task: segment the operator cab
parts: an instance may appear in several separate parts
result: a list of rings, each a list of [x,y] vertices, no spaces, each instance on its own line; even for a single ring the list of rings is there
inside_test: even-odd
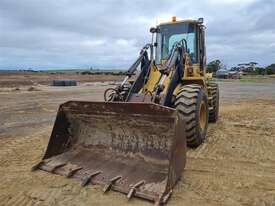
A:
[[[198,20],[191,20],[177,21],[174,16],[172,22],[162,24],[158,25],[154,31],[156,32],[156,42],[155,62],[158,66],[167,60],[172,49],[174,44],[181,41],[181,40],[185,39],[187,43],[187,51],[189,54],[192,64],[200,64],[202,68],[205,63],[205,51],[204,32],[203,19],[201,18]]]

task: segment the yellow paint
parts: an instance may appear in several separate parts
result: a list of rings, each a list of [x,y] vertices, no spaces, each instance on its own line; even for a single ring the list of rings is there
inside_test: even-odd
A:
[[[157,21],[161,23],[158,24],[158,26],[161,25],[173,24],[182,23],[196,23],[196,20],[190,19],[187,19],[183,20],[178,20],[174,22],[172,21],[163,21],[159,20]]]
[[[151,64],[150,69],[148,80],[144,86],[141,90],[140,93],[144,93],[148,91],[153,92],[154,88],[158,81],[161,74],[160,73],[155,65]]]
[[[173,16],[172,18],[172,22],[176,22],[176,16]]]
[[[161,74],[158,70],[156,66],[152,64],[151,67],[148,80],[146,84],[144,86],[139,93],[144,93],[148,91],[153,92],[155,87],[157,84],[161,76]],[[167,76],[166,77],[163,83],[164,87],[163,93],[166,93],[166,91],[171,80],[172,76],[173,73],[171,71],[170,74]]]
[[[205,68],[202,72],[199,65],[201,64],[192,64],[191,61],[190,57],[188,53],[185,53],[184,56],[185,62],[184,73],[182,78],[182,82],[178,84],[173,92],[173,95],[176,96],[183,85],[185,85],[193,83],[202,85],[203,88],[207,91],[206,81],[205,74]],[[148,75],[148,80],[141,90],[140,89],[139,93],[143,93],[148,92],[148,91],[153,92],[161,76],[161,74],[158,70],[158,69],[156,65],[152,63],[150,67],[149,76]],[[177,21],[176,17],[172,17],[172,21],[158,24],[160,25],[169,24],[184,23],[182,22],[195,23],[196,21],[197,20],[192,20],[186,19],[188,20]],[[161,93],[165,94],[169,85],[171,78],[173,75],[173,69],[172,69],[168,76],[165,79],[163,84],[164,86],[164,91]],[[161,67],[161,65],[165,64],[167,60],[162,60],[160,65],[157,66]]]
[[[212,79],[213,77],[213,73],[208,73],[210,72],[206,73],[206,75],[205,75],[207,79]]]
[[[173,93],[174,96],[176,96],[179,92],[183,85],[182,84],[178,84],[174,90]]]
[[[157,26],[162,25],[170,24],[183,23],[196,23],[197,21],[198,20],[190,19],[178,20],[176,16],[172,16],[172,20],[171,22],[171,18],[168,18],[162,19],[158,17],[156,19],[156,24]]]
[[[176,87],[173,93],[174,96],[176,96],[183,85],[194,83],[199,84],[206,88],[206,84],[205,80],[204,75],[200,70],[200,65],[198,64],[192,64],[190,63],[190,59],[188,54],[184,54],[185,56],[186,61],[184,74],[182,79],[182,83],[179,83]],[[151,63],[150,68],[148,80],[144,86],[139,92],[139,93],[143,93],[148,92],[148,91],[153,92],[161,76],[161,74],[158,70],[157,66]],[[173,69],[165,79],[163,85],[164,85],[164,89],[162,93],[165,94],[169,85],[171,79],[173,75]],[[167,61],[162,61],[162,66],[165,62]],[[161,66],[160,64],[159,67]]]

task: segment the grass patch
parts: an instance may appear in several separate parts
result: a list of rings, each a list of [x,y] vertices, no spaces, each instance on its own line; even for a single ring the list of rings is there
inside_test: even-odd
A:
[[[269,78],[268,76],[260,75],[245,75],[244,77],[243,75],[239,81],[241,82],[248,83],[253,83],[262,82],[268,79]]]
[[[275,78],[275,75],[247,75],[243,76],[239,79],[216,79],[216,81],[221,82],[232,82],[249,83],[263,83],[274,82]]]

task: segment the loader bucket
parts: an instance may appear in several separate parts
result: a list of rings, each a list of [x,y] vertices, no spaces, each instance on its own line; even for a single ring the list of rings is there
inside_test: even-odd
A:
[[[166,107],[151,103],[126,103],[104,102],[92,102],[70,101],[60,106],[47,149],[42,161],[36,165],[33,169],[39,169],[53,173],[81,179],[81,185],[85,186],[89,184],[98,184],[103,186],[103,192],[110,190],[118,191],[126,194],[129,199],[134,196],[143,198],[161,204],[166,202],[171,194],[173,186],[180,177],[185,166],[186,154],[186,145],[184,123],[181,117],[176,110]]]

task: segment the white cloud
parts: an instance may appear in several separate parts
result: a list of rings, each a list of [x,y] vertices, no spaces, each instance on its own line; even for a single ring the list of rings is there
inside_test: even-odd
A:
[[[105,44],[107,42],[104,40],[86,40],[79,43],[81,44],[81,45],[89,47],[95,47],[100,46]]]
[[[141,0],[117,0],[99,1],[48,0],[43,2],[34,0],[0,0],[0,68],[7,68],[30,67],[36,68],[59,67],[80,67],[94,65],[101,67],[127,67],[134,61],[143,45],[151,41],[151,36],[148,29],[156,24],[157,19],[169,20],[175,15],[179,19],[204,17],[207,29],[207,52],[209,61],[215,58],[223,59],[229,65],[248,60],[255,60],[264,65],[274,62],[275,25],[273,21],[275,17],[275,0],[202,0],[194,2],[193,0],[180,1],[176,0],[155,0],[151,1]]]

